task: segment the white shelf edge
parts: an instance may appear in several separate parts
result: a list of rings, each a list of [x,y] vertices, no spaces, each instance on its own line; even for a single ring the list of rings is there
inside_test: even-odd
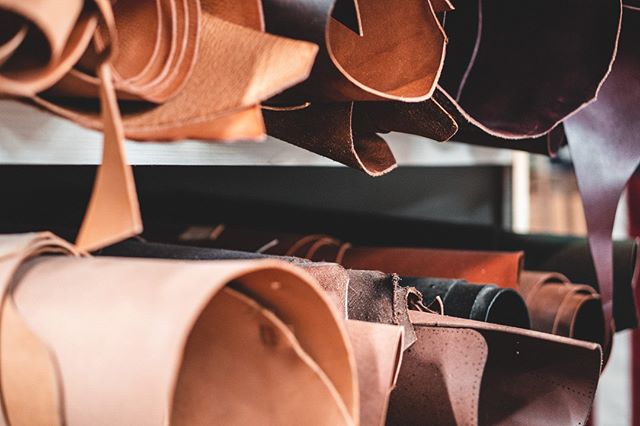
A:
[[[0,100],[0,164],[41,165],[98,165],[101,155],[101,133],[85,128],[26,104],[10,100]],[[126,146],[129,163],[136,165],[192,165],[265,166],[342,166],[335,162],[282,141],[270,137],[264,142],[248,142],[216,143],[196,141],[167,142],[127,142]],[[438,143],[422,137],[395,133],[384,136],[401,166],[463,166],[486,165],[511,165],[513,156],[510,151],[479,147],[455,143]]]

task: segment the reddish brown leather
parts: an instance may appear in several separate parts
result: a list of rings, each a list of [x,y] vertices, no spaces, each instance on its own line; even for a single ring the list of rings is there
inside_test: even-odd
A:
[[[600,372],[601,352],[598,345],[532,331],[413,311],[411,317],[419,339],[415,346],[405,353],[396,390],[392,395],[387,423],[402,425],[408,424],[529,425],[567,424],[584,425],[590,412]]]
[[[299,235],[237,228],[220,225],[206,242],[201,242],[213,247],[260,252],[279,255],[295,256],[318,261],[327,261],[339,263],[349,269],[378,270],[403,276],[451,278],[459,278],[478,283],[492,283],[503,287],[518,288],[523,258],[523,252],[492,252],[415,248],[387,247],[356,247],[324,235]]]
[[[616,59],[610,74],[599,93],[597,101],[565,121],[565,127],[583,203],[591,251],[596,271],[605,320],[605,331],[608,336],[615,327],[613,320],[613,246],[611,236],[619,199],[628,181],[640,163],[640,145],[637,140],[640,130],[637,109],[640,92],[640,47],[638,30],[640,23],[640,12],[625,6],[619,46]]]
[[[590,285],[572,284],[566,276],[556,273],[551,273],[524,271],[521,276],[519,289],[525,300],[530,314],[532,329],[543,332],[584,340],[592,341],[606,347],[604,339],[604,325],[600,297]],[[605,355],[609,353],[609,348],[605,348]]]
[[[357,269],[374,269],[397,273],[404,276],[451,278],[460,278],[477,283],[492,283],[500,286],[513,288],[517,286],[523,256],[523,252],[481,252],[450,250],[407,248],[366,248],[354,247],[345,251],[344,255],[339,263],[348,268]]]

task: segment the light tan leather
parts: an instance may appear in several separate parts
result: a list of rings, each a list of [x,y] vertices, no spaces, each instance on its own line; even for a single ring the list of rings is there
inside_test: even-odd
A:
[[[56,412],[65,424],[145,424],[210,422],[224,415],[229,424],[244,424],[247,419],[252,423],[299,424],[299,420],[318,421],[322,424],[357,424],[359,404],[354,360],[344,327],[327,299],[309,276],[297,268],[277,261],[230,261],[198,262],[102,258],[44,257],[26,260],[48,248],[74,250],[49,234],[37,234],[18,237],[0,238],[0,253],[9,253],[0,258],[0,283],[6,287],[13,280],[12,291],[6,294],[29,329],[50,351],[58,367],[59,388],[64,407]],[[21,400],[18,388],[3,388],[3,402],[12,401],[9,412],[25,415],[25,409],[35,409],[35,400]],[[312,408],[304,397],[306,392],[317,397]],[[227,369],[211,368],[214,360],[231,366]],[[255,348],[240,355],[234,351],[235,346]],[[286,392],[299,391],[299,400]],[[241,355],[246,357],[246,363],[236,362]],[[6,342],[4,333],[0,335],[3,348]],[[22,346],[23,353],[30,353],[30,347]],[[8,316],[4,302],[3,320]],[[288,374],[271,375],[278,370]],[[201,387],[208,384],[207,393]]]
[[[0,48],[0,94],[14,96],[32,96],[49,87],[65,75],[79,59],[89,44],[97,24],[96,11],[91,2],[80,0],[72,0],[65,2],[65,7],[60,7],[59,2],[44,0],[1,0],[0,5]],[[6,25],[8,21],[15,25]]]
[[[117,103],[111,80],[111,72],[106,64],[100,64],[99,73],[102,83],[100,87],[100,100],[104,126],[103,156],[102,161],[98,169],[93,191],[76,243],[81,250],[94,250],[138,234],[142,231],[142,222],[132,169],[127,163],[124,142],[124,133]]]
[[[357,365],[360,395],[361,426],[382,426],[385,422],[390,393],[395,386],[403,356],[403,328],[396,326],[349,320],[347,326],[351,343],[353,347]]]
[[[22,25],[9,26],[0,37],[0,94],[31,96],[36,103],[80,124],[105,131],[103,162],[99,170],[90,204],[79,235],[78,245],[84,249],[96,249],[141,232],[142,226],[132,173],[127,164],[123,142],[125,137],[146,140],[197,138],[211,140],[257,139],[264,137],[264,126],[258,105],[261,101],[308,77],[318,46],[263,33],[261,3],[257,0],[246,0],[241,3],[193,0],[119,1],[113,9],[107,0],[95,0],[99,13],[79,0],[73,0],[63,14],[56,2],[43,0],[20,2],[4,0],[0,4],[0,23],[5,13],[17,14],[27,22],[36,22],[51,47],[50,62],[35,69],[20,69],[16,77],[33,77],[33,81],[17,82],[4,76],[17,60],[33,65],[19,43],[28,38]],[[122,118],[117,100],[128,100]],[[102,21],[99,32],[95,28],[98,15]],[[91,101],[100,98],[99,108]],[[92,36],[96,46],[88,45]]]
[[[171,424],[190,426],[217,424],[232,425],[243,425],[259,423],[278,425],[307,423],[338,424],[348,424],[352,421],[344,405],[330,380],[298,343],[292,331],[272,313],[251,299],[229,288],[225,288],[210,304],[199,319],[189,337],[174,397]],[[225,383],[216,394],[217,403],[212,404],[212,383]],[[248,399],[253,394],[259,398],[251,398],[250,407]]]

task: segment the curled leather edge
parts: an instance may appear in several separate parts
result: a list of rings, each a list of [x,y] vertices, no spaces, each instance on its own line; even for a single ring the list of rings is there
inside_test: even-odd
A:
[[[389,172],[397,167],[396,159],[385,141],[374,133],[360,133],[352,127],[353,109],[355,104],[351,103],[322,104],[314,103],[304,109],[292,111],[263,111],[268,135],[272,136],[366,173],[371,176],[380,176]]]

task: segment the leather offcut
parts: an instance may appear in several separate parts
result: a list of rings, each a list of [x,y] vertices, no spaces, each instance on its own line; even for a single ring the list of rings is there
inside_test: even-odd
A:
[[[396,389],[392,395],[386,424],[398,425],[427,423],[438,425],[461,424],[475,425],[516,424],[585,424],[590,412],[600,371],[601,351],[598,345],[532,331],[420,312],[410,312],[419,341],[405,353]]]

